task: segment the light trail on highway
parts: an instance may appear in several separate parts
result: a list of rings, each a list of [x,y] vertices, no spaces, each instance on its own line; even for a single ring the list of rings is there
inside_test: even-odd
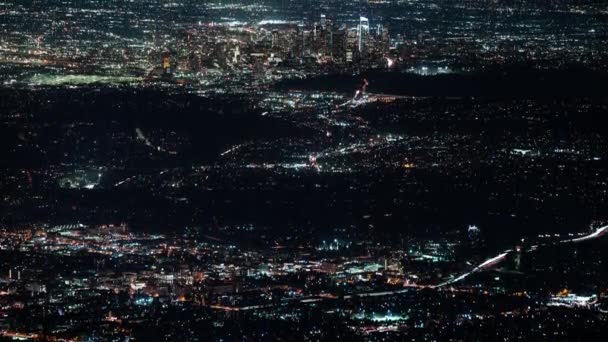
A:
[[[516,251],[513,249],[509,249],[502,253],[483,262],[474,268],[470,271],[450,280],[444,282],[432,287],[442,287],[456,283],[464,279],[470,275],[477,272],[489,269],[504,261],[509,254]],[[563,240],[553,244],[553,245],[569,243],[575,243],[592,240],[604,236],[608,231],[608,225],[601,227],[597,229],[592,233],[578,238]],[[534,246],[534,250],[539,246]]]

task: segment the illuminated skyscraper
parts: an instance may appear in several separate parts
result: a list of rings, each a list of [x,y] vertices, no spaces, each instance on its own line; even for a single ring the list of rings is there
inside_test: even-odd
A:
[[[341,28],[332,32],[332,43],[331,47],[332,51],[332,56],[335,62],[339,64],[346,62],[346,51],[347,47],[346,36],[346,28]]]
[[[177,46],[177,69],[182,71],[186,71],[190,70],[191,66],[190,59],[190,54],[192,49],[193,32],[186,30],[180,30],[178,33]]]
[[[162,68],[165,74],[170,74],[171,72],[171,53],[168,51],[164,51],[162,54]]]
[[[358,50],[361,54],[364,51],[367,41],[369,34],[370,27],[369,26],[369,22],[368,18],[360,16],[360,20],[357,31],[358,45]]]
[[[353,62],[356,53],[357,57],[359,55],[358,50],[358,29],[352,28],[347,31],[346,36],[346,62]]]

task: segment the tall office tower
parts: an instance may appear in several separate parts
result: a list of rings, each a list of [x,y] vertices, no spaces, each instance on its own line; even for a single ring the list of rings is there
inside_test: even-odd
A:
[[[302,38],[302,52],[303,56],[310,55],[314,40],[314,32],[310,30],[303,30],[301,40]]]
[[[389,52],[390,46],[390,38],[388,29],[385,26],[382,30],[379,41],[380,41],[381,48],[383,53],[385,54]]]
[[[273,50],[278,50],[280,47],[280,35],[278,30],[276,29],[275,28],[272,32],[271,39],[271,46]]]
[[[177,58],[177,69],[184,71],[187,71],[191,69],[190,54],[192,50],[192,46],[193,32],[186,30],[179,30],[178,33],[178,37],[177,41],[178,45]]]
[[[323,26],[324,34],[323,38],[324,46],[324,53],[325,55],[333,57],[333,49],[334,39],[333,35],[334,27],[332,21],[328,19],[325,19],[325,23]]]
[[[171,52],[166,50],[162,54],[162,68],[165,74],[171,74]]]
[[[361,16],[357,31],[358,45],[358,49],[359,53],[361,53],[365,50],[369,34],[370,27],[369,26],[369,20],[365,17]]]
[[[346,62],[346,50],[347,46],[346,41],[346,28],[342,27],[336,30],[332,30],[332,41],[331,48],[333,60],[338,64],[342,64]]]
[[[234,49],[232,51],[232,58],[231,62],[234,64],[238,64],[240,62],[241,58],[241,53],[238,45],[236,45]]]
[[[314,24],[314,52],[319,54],[323,56],[331,56],[332,53],[331,48],[332,33],[331,26],[324,15],[322,15],[320,24]]]
[[[347,30],[346,37],[346,50],[345,54],[346,58],[346,62],[352,62],[355,58],[355,57],[359,55],[358,46],[358,29],[354,28]]]
[[[301,57],[303,56],[304,52],[304,25],[305,24],[301,23],[297,26],[296,32],[296,36],[294,48],[294,52],[296,56]]]

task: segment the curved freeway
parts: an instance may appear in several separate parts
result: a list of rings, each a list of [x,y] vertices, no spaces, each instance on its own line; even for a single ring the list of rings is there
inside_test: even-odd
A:
[[[492,268],[493,267],[505,260],[508,255],[514,251],[514,249],[510,249],[494,257],[487,260],[475,267],[470,271],[463,274],[457,277],[437,285],[434,287],[441,287],[453,284],[462,280],[474,273]],[[582,242],[599,238],[607,234],[608,232],[608,224],[597,229],[593,233],[577,238],[572,239],[562,240],[554,244],[575,243]],[[539,246],[533,246],[533,249],[535,249]]]

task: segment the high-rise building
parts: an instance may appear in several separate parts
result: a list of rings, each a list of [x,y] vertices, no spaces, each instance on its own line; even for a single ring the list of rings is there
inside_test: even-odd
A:
[[[302,43],[302,55],[305,56],[310,55],[314,40],[314,32],[310,30],[304,30],[303,29],[301,38],[302,40],[301,45]]]
[[[344,27],[336,30],[332,30],[332,38],[331,51],[333,59],[336,63],[341,64],[346,62],[346,31]]]
[[[272,32],[271,39],[271,48],[275,50],[280,48],[280,35],[278,30],[276,29],[275,28]]]
[[[368,18],[364,17],[361,16],[357,31],[358,45],[358,49],[359,53],[363,53],[366,47],[370,29],[369,24],[369,22]]]
[[[177,61],[177,70],[188,71],[191,69],[190,56],[192,49],[193,32],[186,30],[180,30],[178,33],[178,38]]]
[[[332,56],[332,39],[333,41],[331,24],[324,15],[322,15],[320,23],[314,23],[314,37],[313,41],[314,47],[314,52],[322,56]]]
[[[169,51],[164,51],[161,56],[162,60],[162,68],[164,73],[167,74],[171,74],[171,52]]]
[[[359,56],[358,43],[358,29],[353,28],[346,31],[346,48],[345,52],[346,58],[346,62],[354,62],[355,56]]]

